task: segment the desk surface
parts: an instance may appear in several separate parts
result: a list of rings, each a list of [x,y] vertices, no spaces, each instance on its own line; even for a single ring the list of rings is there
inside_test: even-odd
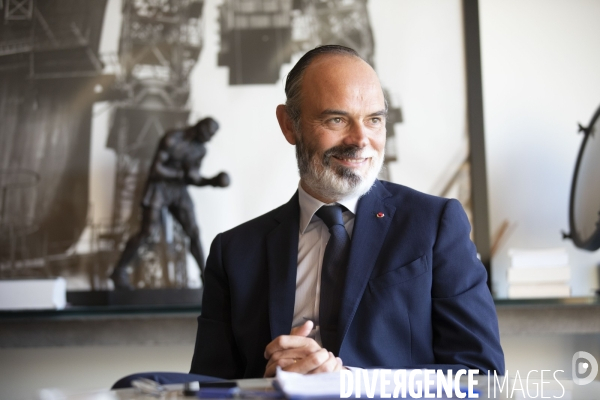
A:
[[[68,393],[58,390],[46,391],[39,397],[45,400],[145,400],[153,399],[174,400],[189,400],[195,398],[183,396],[183,385],[167,385],[165,393],[159,397],[144,394],[134,389],[123,389],[114,391],[104,390],[75,393]],[[512,381],[508,381],[508,385],[502,392],[498,391],[494,394],[492,384],[488,393],[487,379],[480,379],[477,388],[480,393],[479,399],[494,399],[499,400],[541,398],[541,393],[535,391],[539,389],[539,380],[531,380],[527,386],[525,379],[522,380],[523,393],[519,384],[513,385]],[[554,385],[545,390],[543,398],[557,398],[565,400],[589,400],[600,399],[600,381],[595,381],[587,385],[581,386],[576,385],[571,381],[559,381],[564,390],[553,381]],[[273,398],[272,380],[263,379],[238,380],[239,386],[242,392],[237,398]],[[514,386],[515,391],[510,395],[508,388]],[[529,396],[525,391],[529,389]]]

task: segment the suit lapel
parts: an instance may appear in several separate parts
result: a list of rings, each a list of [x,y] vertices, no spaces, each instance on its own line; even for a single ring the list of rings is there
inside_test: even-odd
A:
[[[280,224],[267,235],[267,254],[269,285],[269,316],[272,340],[281,335],[288,335],[292,326],[295,300],[299,229],[299,209],[298,194],[297,191],[290,201],[282,207],[275,217]]]
[[[356,217],[354,225],[350,253],[350,259],[347,272],[340,318],[339,335],[339,343],[342,343],[367,284],[396,209],[394,206],[385,203],[383,199],[392,195],[377,180],[370,192],[359,200],[357,207]],[[384,217],[378,218],[377,213],[383,213]]]

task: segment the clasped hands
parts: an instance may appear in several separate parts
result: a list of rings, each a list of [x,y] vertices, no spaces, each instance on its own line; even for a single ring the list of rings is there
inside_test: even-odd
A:
[[[286,371],[304,374],[309,374],[338,371],[344,369],[342,361],[339,357],[335,357],[332,353],[323,348],[313,339],[308,337],[314,325],[312,321],[306,321],[304,324],[291,330],[290,335],[281,335],[268,344],[266,347],[264,355],[268,362],[265,371],[264,377],[275,377],[277,365]]]

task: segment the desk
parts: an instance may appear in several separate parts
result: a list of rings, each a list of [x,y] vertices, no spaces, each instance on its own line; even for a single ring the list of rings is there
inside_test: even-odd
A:
[[[48,392],[44,393],[44,400],[148,400],[153,399],[176,400],[189,400],[195,398],[183,396],[182,385],[166,385],[167,390],[166,394],[161,397],[155,397],[145,394],[140,393],[134,389],[124,389],[113,391],[93,391],[81,393],[67,393],[56,390],[53,392]],[[554,392],[544,392],[544,398],[559,398],[563,400],[594,400],[600,398],[600,381],[596,381],[584,386],[575,385],[572,381],[559,381],[566,388],[563,395],[562,391]],[[535,384],[540,381],[530,381],[530,393],[532,397],[522,396],[520,391],[515,391],[513,398],[506,393],[496,392],[496,397],[491,388],[489,397],[488,394],[487,379],[483,379],[479,378],[479,383],[476,388],[481,392],[479,399],[483,400],[490,399],[500,400],[517,399],[541,398],[540,393],[535,396]],[[265,379],[250,379],[248,380],[239,380],[238,384],[241,389],[253,392],[260,391],[272,392],[271,380]],[[240,398],[261,398],[252,396]]]

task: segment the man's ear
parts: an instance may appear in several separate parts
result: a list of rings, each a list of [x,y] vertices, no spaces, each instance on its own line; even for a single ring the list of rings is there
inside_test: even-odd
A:
[[[281,104],[276,107],[276,115],[282,132],[289,144],[296,145],[296,138],[293,123],[287,112],[285,105]]]

